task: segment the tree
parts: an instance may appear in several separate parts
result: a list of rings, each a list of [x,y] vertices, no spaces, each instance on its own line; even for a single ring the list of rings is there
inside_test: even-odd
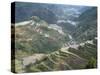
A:
[[[91,58],[86,66],[86,68],[96,68],[97,66],[96,59],[92,57]]]

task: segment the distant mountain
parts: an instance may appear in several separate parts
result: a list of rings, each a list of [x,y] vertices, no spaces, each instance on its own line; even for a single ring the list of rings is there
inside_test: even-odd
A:
[[[15,12],[16,13],[15,16],[15,22],[20,22],[26,20],[27,20],[32,16],[38,16],[42,19],[48,22],[49,23],[55,23],[55,22],[57,19],[54,13],[47,9],[47,7],[43,7],[45,6],[43,4],[29,3],[30,4],[24,3],[16,3],[15,6],[16,7]],[[52,19],[51,20],[51,18],[52,18]]]
[[[92,8],[85,11],[80,15],[78,19],[79,23],[76,28],[74,34],[73,32],[73,36],[77,39],[76,40],[81,42],[84,41],[94,39],[96,36],[97,38],[97,8],[95,7]]]
[[[79,11],[81,10],[85,10],[85,8],[90,8],[85,6],[84,5],[84,9],[83,6],[77,6],[69,5],[69,6],[58,4],[54,5],[56,4],[47,4],[43,3],[45,4],[41,3],[30,3],[16,2],[15,5],[16,9],[15,10],[15,22],[19,22],[27,20],[30,20],[28,19],[32,16],[37,16],[41,18],[43,20],[47,21],[49,23],[55,23],[58,21],[56,20],[63,19],[67,19],[65,20],[69,19],[73,20],[74,18],[74,20],[84,11]]]

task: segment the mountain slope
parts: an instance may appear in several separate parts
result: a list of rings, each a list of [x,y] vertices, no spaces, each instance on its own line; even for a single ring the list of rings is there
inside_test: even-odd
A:
[[[38,63],[30,64],[31,65],[26,66],[25,71],[28,72],[34,72],[49,71],[54,71],[63,70],[78,69],[84,69],[91,68],[95,68],[97,67],[96,62],[97,64],[96,58],[97,60],[96,53],[96,44],[94,41],[93,44],[87,43],[82,46],[78,46],[78,47],[77,49],[71,48],[71,47],[67,49],[63,49],[63,50],[61,49],[57,51],[51,52],[53,53],[48,54],[44,60],[38,61]]]
[[[80,42],[93,39],[96,37],[97,37],[97,8],[95,7],[92,8],[87,10],[80,15],[78,20],[79,22],[78,26],[76,28],[75,33],[74,31],[73,35],[76,39],[76,40]]]
[[[36,52],[41,52],[39,53],[44,52],[44,53],[47,52],[51,52],[55,50],[57,50],[62,46],[65,41],[69,40],[69,38],[66,34],[65,36],[64,33],[62,35],[61,31],[57,30],[57,27],[56,29],[56,30],[49,26],[52,26],[47,24],[49,23],[45,23],[47,22],[41,20],[40,18],[39,21],[35,21],[36,17],[34,17],[32,21],[34,21],[34,23],[32,22],[33,23],[29,23],[23,26],[24,25],[20,25],[20,26],[17,24],[15,24],[19,26],[16,26],[15,31],[16,32],[15,35],[16,35],[15,38],[16,43],[15,46],[17,50],[30,50],[28,51],[32,50]],[[58,29],[59,27],[57,25]],[[22,24],[21,22],[20,24]],[[55,26],[56,28],[56,25]]]
[[[11,50],[15,53],[12,55],[12,69],[15,70],[13,71],[18,73],[29,72],[39,72],[50,71],[67,70],[82,69],[97,68],[97,8],[95,7],[75,6],[70,5],[70,6],[63,5],[57,4],[59,5],[50,4],[52,5],[46,4],[38,4],[34,3],[30,4],[24,3],[16,3],[16,22],[18,22],[19,23],[12,24],[12,36],[15,36],[15,38],[12,37],[12,44],[15,43],[15,50],[13,49]],[[15,24],[15,29],[14,27]]]
[[[27,20],[30,20],[28,19],[32,16],[37,16],[41,18],[43,20],[47,21],[49,23],[55,23],[57,19],[55,15],[55,14],[45,7],[45,5],[41,4],[40,2],[39,4],[33,3],[35,4],[31,3],[27,4],[28,3],[15,3],[15,8],[16,6],[15,12],[16,10],[15,19],[16,23],[19,22]],[[49,5],[46,5],[46,7],[47,6]],[[38,12],[37,13],[37,11],[38,11]],[[51,20],[51,18],[52,18],[52,19]]]

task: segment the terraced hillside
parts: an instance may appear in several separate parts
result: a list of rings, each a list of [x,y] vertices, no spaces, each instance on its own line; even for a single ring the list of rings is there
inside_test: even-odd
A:
[[[34,54],[30,56],[24,57],[21,61],[20,59],[21,64],[20,62],[21,68],[21,72],[36,72],[51,71],[66,70],[80,69],[84,69],[95,68],[98,66],[96,65],[97,61],[96,58],[97,60],[96,54],[97,56],[96,47],[96,40],[94,40],[93,43],[94,44],[86,43],[84,45],[80,46],[81,45],[77,46],[77,49],[69,47],[70,48],[67,48],[65,47],[58,50],[50,53],[48,54]]]
[[[15,29],[15,45],[16,43],[15,48],[18,50],[24,50],[36,52],[42,53],[40,52],[46,53],[51,52],[57,50],[62,46],[64,42],[69,40],[69,38],[67,34],[64,34],[64,32],[62,30],[56,29],[58,28],[53,29],[53,27],[44,21],[41,20],[37,22],[38,21],[32,20],[32,22],[27,24],[23,26],[24,25],[20,26],[16,26]],[[62,31],[62,33],[60,32]]]
[[[55,71],[68,70],[87,69],[93,68],[97,68],[97,22],[97,9],[96,7],[76,6],[57,5],[52,4],[50,5],[46,4],[48,5],[37,4],[40,6],[37,6],[38,5],[34,3],[34,4],[27,5],[27,3],[23,4],[25,3],[19,4],[21,3],[16,3],[16,14],[17,12],[16,22],[18,21],[18,23],[12,23],[12,60],[11,58],[12,66],[12,71],[16,73],[35,72]],[[55,6],[54,7],[54,8],[51,7]]]

